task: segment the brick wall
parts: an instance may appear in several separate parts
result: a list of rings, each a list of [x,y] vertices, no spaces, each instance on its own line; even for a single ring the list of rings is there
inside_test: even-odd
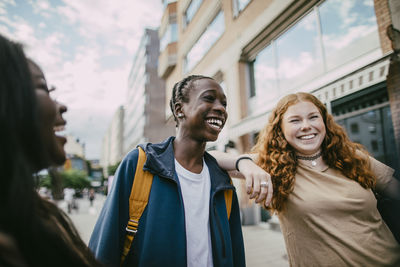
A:
[[[378,29],[380,38],[381,47],[384,54],[388,54],[393,53],[391,56],[389,70],[386,81],[387,81],[387,88],[388,92],[393,125],[394,130],[394,134],[396,142],[396,147],[398,154],[400,151],[400,59],[398,54],[392,50],[394,46],[395,48],[394,42],[398,42],[398,40],[390,40],[387,33],[388,28],[392,23],[392,16],[396,16],[398,15],[394,10],[390,10],[389,1],[387,0],[374,0],[375,10],[378,25]]]
[[[391,42],[387,36],[386,31],[388,26],[391,25],[392,21],[390,16],[390,12],[388,2],[388,0],[374,0],[374,4],[376,17],[378,26],[378,30],[380,39],[381,47],[384,54],[388,54],[388,53],[392,52],[391,43]]]
[[[387,85],[391,112],[395,138],[397,146],[397,151],[400,155],[400,59],[397,55],[393,55],[391,61],[387,78]]]

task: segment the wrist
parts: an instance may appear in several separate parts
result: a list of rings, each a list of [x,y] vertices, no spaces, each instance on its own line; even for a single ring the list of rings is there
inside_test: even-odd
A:
[[[235,165],[236,170],[240,172],[239,168],[239,164],[241,160],[249,160],[253,161],[251,157],[247,156],[242,156],[240,157],[236,160]]]

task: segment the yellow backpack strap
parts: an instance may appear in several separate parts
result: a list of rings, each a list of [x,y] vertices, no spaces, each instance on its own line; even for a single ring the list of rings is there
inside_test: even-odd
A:
[[[230,219],[231,210],[232,206],[232,202],[233,190],[225,190],[224,193],[226,208],[227,212],[228,220]],[[232,184],[232,180],[230,180],[231,185]]]
[[[146,161],[146,155],[142,148],[138,147],[139,154],[133,183],[129,200],[129,220],[126,229],[127,232],[122,253],[121,260],[121,266],[124,261],[130,250],[133,240],[138,228],[140,218],[145,209],[147,205],[152,183],[153,179],[153,175],[149,172],[142,169]]]

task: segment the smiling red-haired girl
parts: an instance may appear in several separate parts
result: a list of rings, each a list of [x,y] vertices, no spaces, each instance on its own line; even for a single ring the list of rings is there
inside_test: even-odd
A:
[[[254,182],[256,194],[261,192],[260,188],[265,190],[267,182],[273,185],[272,201],[267,200],[268,209],[278,214],[291,266],[400,266],[400,247],[379,213],[373,190],[386,197],[395,200],[400,200],[400,182],[393,177],[393,169],[374,159],[358,144],[350,141],[342,127],[336,123],[322,102],[310,93],[295,93],[283,97],[272,111],[268,123],[260,134],[252,153],[245,159],[241,156],[237,157],[220,153],[214,155],[224,169],[233,170],[235,165],[248,180]],[[271,192],[267,192],[271,198]]]

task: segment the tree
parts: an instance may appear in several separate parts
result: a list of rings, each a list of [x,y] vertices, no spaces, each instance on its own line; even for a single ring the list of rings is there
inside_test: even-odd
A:
[[[110,176],[114,175],[117,169],[121,162],[119,162],[113,165],[108,166],[107,171],[108,169],[108,175]]]
[[[63,188],[69,187],[70,188],[79,189],[83,189],[89,187],[90,187],[90,181],[87,176],[87,174],[83,171],[78,170],[74,169],[64,171],[60,173],[63,179]]]

